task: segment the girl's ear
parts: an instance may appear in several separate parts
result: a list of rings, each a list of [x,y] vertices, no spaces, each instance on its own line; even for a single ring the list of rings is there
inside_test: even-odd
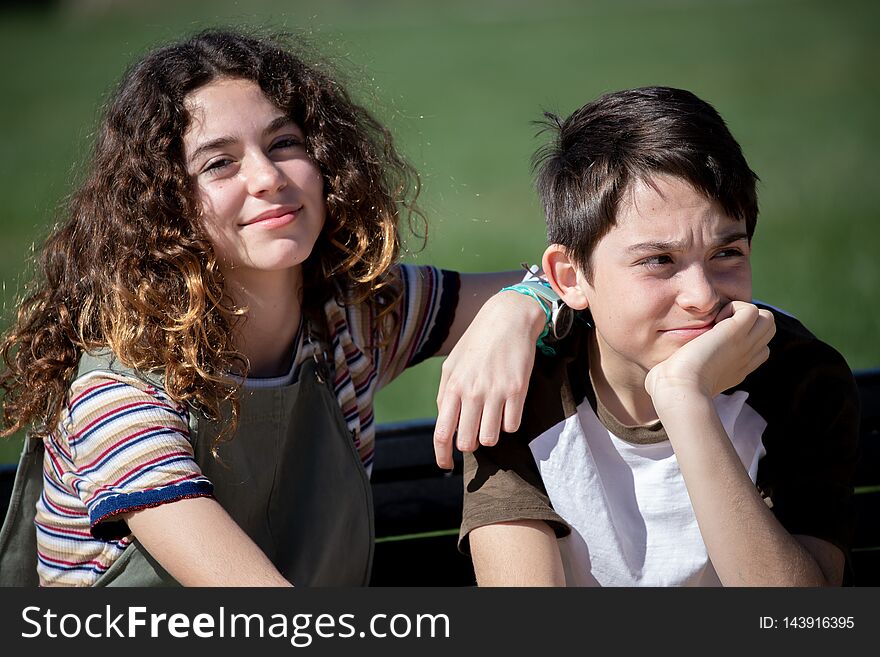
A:
[[[573,262],[564,246],[557,244],[552,244],[545,250],[542,260],[542,268],[552,288],[561,298],[567,306],[575,310],[582,310],[588,307],[588,299],[582,288],[582,280],[577,265]]]

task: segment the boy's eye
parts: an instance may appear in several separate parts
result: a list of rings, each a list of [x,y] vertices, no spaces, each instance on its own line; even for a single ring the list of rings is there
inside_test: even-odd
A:
[[[658,267],[663,265],[670,264],[673,262],[672,258],[668,255],[655,255],[643,259],[637,264],[642,265],[649,267]]]
[[[716,257],[725,258],[731,258],[740,257],[744,255],[742,251],[738,248],[731,247],[723,249],[717,253],[716,252]]]

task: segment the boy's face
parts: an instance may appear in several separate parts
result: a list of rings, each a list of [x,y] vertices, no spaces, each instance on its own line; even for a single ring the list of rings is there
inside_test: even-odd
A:
[[[617,224],[597,243],[591,258],[593,277],[591,284],[578,272],[578,284],[591,310],[604,372],[643,378],[647,371],[673,354],[679,347],[710,329],[714,324],[720,309],[733,300],[751,301],[752,289],[749,243],[744,222],[730,219],[718,203],[711,201],[681,178],[657,175],[649,183],[637,182],[624,193],[617,216]]]

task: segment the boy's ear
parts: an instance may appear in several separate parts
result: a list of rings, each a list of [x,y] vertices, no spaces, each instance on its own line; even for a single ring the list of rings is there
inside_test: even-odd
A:
[[[552,288],[561,298],[567,306],[575,310],[582,310],[588,307],[588,300],[581,286],[582,278],[579,274],[579,269],[572,260],[564,246],[557,244],[552,244],[545,250],[542,260],[542,268]]]

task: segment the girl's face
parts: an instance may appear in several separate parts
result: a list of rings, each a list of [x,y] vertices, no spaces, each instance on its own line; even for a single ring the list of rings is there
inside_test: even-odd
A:
[[[310,255],[325,222],[325,206],[322,177],[316,165],[307,155],[302,130],[267,99],[256,83],[240,79],[219,79],[191,92],[184,101],[192,119],[183,141],[187,168],[194,180],[203,211],[203,225],[225,271],[241,274],[298,268]]]

